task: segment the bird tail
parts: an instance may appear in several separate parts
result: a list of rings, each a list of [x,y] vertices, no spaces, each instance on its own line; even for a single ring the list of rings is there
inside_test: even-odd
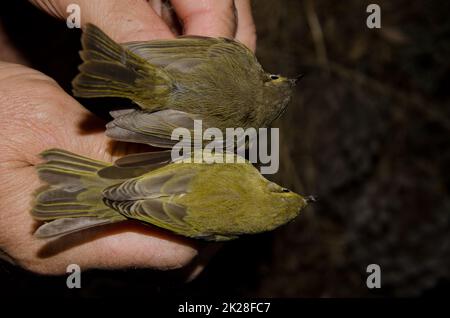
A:
[[[101,30],[93,24],[88,24],[82,36],[82,44],[83,50],[79,53],[84,62],[79,66],[80,74],[76,76],[72,83],[74,95],[78,97],[90,98],[99,97],[113,97],[128,98],[139,104],[143,99],[148,100],[154,95],[162,92],[161,87],[168,83],[169,79],[166,73],[161,69],[154,66],[141,57],[115,42],[110,38]]]
[[[117,212],[106,206],[103,202],[102,191],[113,183],[120,182],[101,178],[96,172],[111,165],[90,159],[60,149],[50,149],[41,154],[46,162],[37,166],[37,170],[41,180],[48,184],[43,188],[37,191],[32,211],[32,215],[36,220],[49,222],[39,227],[35,233],[35,236],[42,238],[64,235],[88,228],[101,225],[120,221],[126,219]]]

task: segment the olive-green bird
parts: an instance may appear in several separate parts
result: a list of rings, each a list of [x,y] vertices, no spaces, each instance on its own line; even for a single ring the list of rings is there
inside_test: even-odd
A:
[[[203,128],[216,127],[225,132],[225,128],[255,128],[266,127],[283,113],[290,99],[292,89],[298,79],[290,79],[265,72],[252,52],[244,45],[236,41],[224,38],[214,38],[195,36],[184,36],[170,40],[158,40],[117,44],[96,26],[88,24],[82,36],[83,49],[80,54],[84,62],[80,67],[80,73],[73,81],[73,92],[75,96],[87,98],[100,97],[119,97],[131,100],[141,108],[112,112],[114,120],[107,125],[107,135],[116,140],[148,144],[159,147],[171,148],[176,143],[170,138],[174,128],[181,127],[193,130],[195,120],[202,120]]]
[[[134,159],[127,157],[123,163],[120,159],[113,165],[89,159],[63,150],[52,149],[41,153],[46,162],[37,167],[40,178],[49,185],[37,192],[32,214],[35,219],[47,222],[38,228],[35,235],[42,238],[64,235],[91,227],[132,219],[156,226],[187,237],[218,241],[232,239],[244,234],[250,234],[273,230],[295,218],[308,203],[308,199],[290,191],[266,179],[249,163],[188,163],[178,162],[166,163],[170,152],[156,152],[153,162],[146,162],[147,172],[135,178],[127,178],[127,171],[134,166],[143,167],[138,154]]]

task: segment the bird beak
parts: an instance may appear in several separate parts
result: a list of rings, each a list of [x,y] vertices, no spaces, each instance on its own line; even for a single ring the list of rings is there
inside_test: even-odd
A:
[[[317,198],[311,195],[310,195],[306,197],[305,200],[307,204],[317,202]]]
[[[297,86],[296,85],[300,79],[304,77],[304,74],[302,74],[298,75],[296,78],[290,79],[289,80],[289,81],[291,85],[291,87]]]

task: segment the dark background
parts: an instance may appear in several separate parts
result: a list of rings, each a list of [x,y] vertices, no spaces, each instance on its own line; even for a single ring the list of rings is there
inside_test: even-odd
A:
[[[225,245],[196,280],[185,285],[182,280],[182,271],[156,272],[148,270],[94,271],[83,273],[81,290],[67,290],[64,277],[38,277],[5,264],[0,266],[0,284],[3,291],[47,296],[100,298],[108,296],[171,295],[288,297],[444,296],[450,286],[450,102],[448,93],[450,74],[450,2],[417,0],[376,1],[382,8],[382,29],[366,28],[366,7],[370,2],[355,0],[340,1],[258,0],[253,3],[259,39],[257,53],[261,63],[269,71],[290,76],[305,73],[286,114],[274,125],[281,128],[281,169],[275,180],[297,192],[315,195],[320,199],[292,223],[271,233],[243,238]],[[80,31],[67,29],[64,22],[53,20],[23,1],[3,1],[0,5],[0,23],[14,45],[22,51],[33,67],[55,78],[66,90],[70,91],[70,80],[77,72]],[[373,263],[380,264],[382,272],[382,289],[373,292],[366,287],[366,266]]]

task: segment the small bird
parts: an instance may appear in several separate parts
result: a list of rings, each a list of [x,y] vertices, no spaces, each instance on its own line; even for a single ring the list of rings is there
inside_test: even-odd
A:
[[[108,124],[106,134],[110,137],[117,140],[147,144],[159,147],[170,148],[177,142],[170,139],[174,128],[183,127],[193,131],[194,120],[202,120],[203,128],[216,127],[225,132],[225,128],[259,128],[268,126],[283,113],[291,97],[292,89],[298,80],[265,72],[252,52],[244,45],[231,39],[194,36],[183,36],[176,39],[126,43],[121,45],[115,42],[96,26],[88,23],[82,37],[82,50],[80,54],[83,61],[79,68],[80,72],[72,82],[74,96],[88,98],[103,97],[115,97],[126,98],[134,102],[140,108],[111,112],[114,120]]]
[[[35,232],[35,236],[42,238],[61,236],[92,227],[131,219],[156,226],[186,237],[216,241],[223,241],[233,239],[245,234],[253,234],[272,230],[294,219],[307,204],[309,200],[264,178],[251,163],[203,163],[167,162],[171,151],[156,152],[152,162],[147,161],[145,165],[147,172],[133,178],[127,178],[127,170],[144,166],[138,155],[118,160],[114,165],[80,156],[63,150],[53,149],[41,153],[46,162],[37,166],[39,177],[48,184],[36,194],[32,215],[36,220],[45,221]],[[236,155],[228,153],[223,156],[232,156],[233,161]],[[125,170],[124,174],[116,173]]]

